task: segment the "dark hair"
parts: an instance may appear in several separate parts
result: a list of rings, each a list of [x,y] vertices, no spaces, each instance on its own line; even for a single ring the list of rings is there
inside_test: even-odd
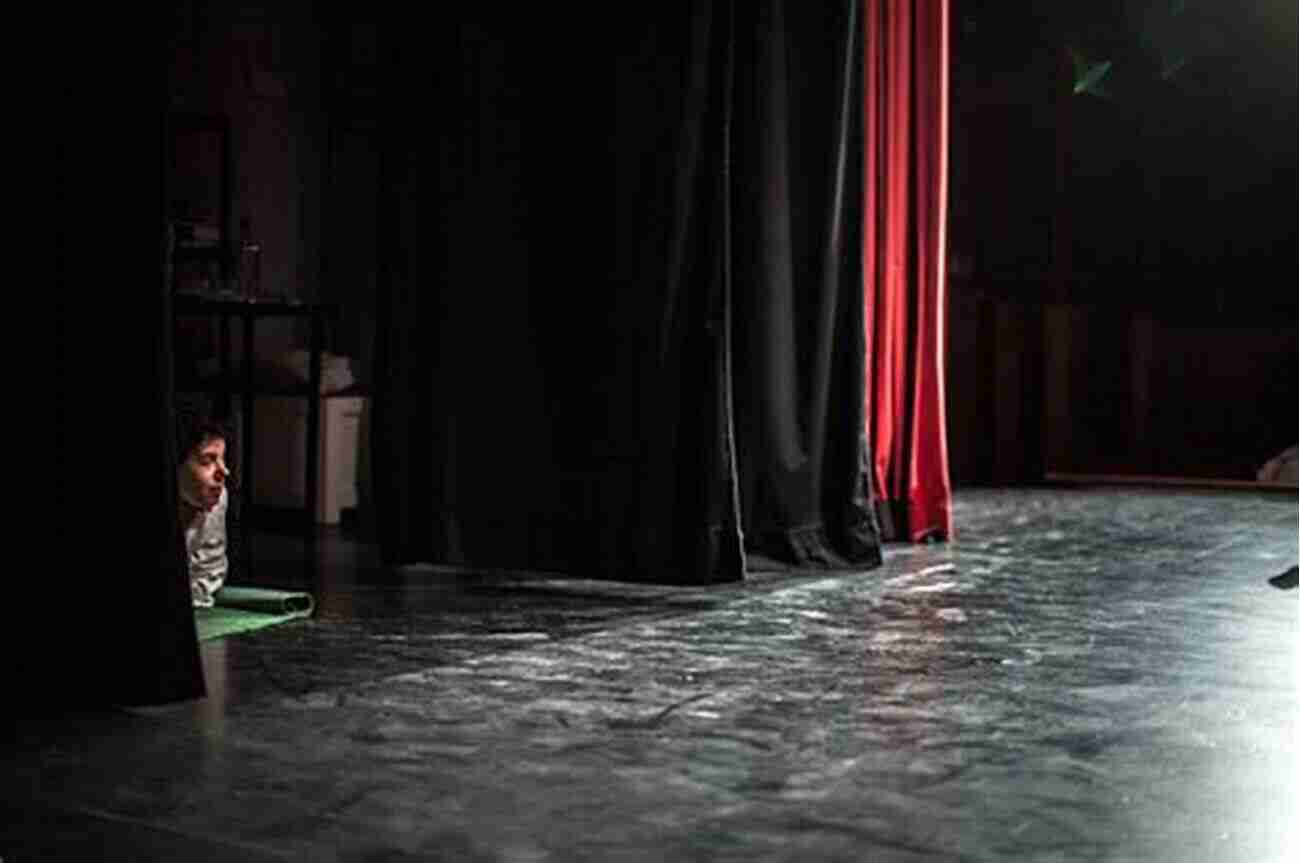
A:
[[[203,406],[184,403],[178,400],[176,407],[176,456],[178,465],[184,463],[193,452],[209,440],[219,439],[229,443],[231,439],[229,424],[223,420],[212,416]]]

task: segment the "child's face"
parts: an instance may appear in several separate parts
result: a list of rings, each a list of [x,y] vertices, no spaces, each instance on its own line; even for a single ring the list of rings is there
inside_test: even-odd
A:
[[[181,494],[193,504],[200,506],[205,510],[210,510],[217,505],[229,474],[224,460],[225,452],[225,440],[209,438],[202,443],[180,467]]]

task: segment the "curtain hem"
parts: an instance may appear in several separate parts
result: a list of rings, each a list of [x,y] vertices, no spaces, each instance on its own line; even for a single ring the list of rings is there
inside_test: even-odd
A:
[[[934,506],[921,506],[916,501],[892,499],[877,499],[875,505],[882,538],[886,542],[930,543],[935,542],[948,542],[951,538],[951,526],[947,506],[940,506],[937,513]]]

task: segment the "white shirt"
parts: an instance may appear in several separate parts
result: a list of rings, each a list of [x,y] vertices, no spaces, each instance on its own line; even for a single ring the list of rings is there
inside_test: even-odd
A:
[[[227,490],[223,488],[218,502],[211,511],[204,511],[184,530],[192,597],[194,607],[213,607],[214,596],[224,583],[229,567],[227,552],[226,517],[228,502]]]

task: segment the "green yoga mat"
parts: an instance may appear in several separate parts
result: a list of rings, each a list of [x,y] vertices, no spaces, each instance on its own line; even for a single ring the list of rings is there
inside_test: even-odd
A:
[[[214,607],[194,609],[199,640],[206,641],[242,632],[252,631],[298,619],[310,617],[314,610],[314,601],[311,594],[262,588],[227,586],[217,591]]]

